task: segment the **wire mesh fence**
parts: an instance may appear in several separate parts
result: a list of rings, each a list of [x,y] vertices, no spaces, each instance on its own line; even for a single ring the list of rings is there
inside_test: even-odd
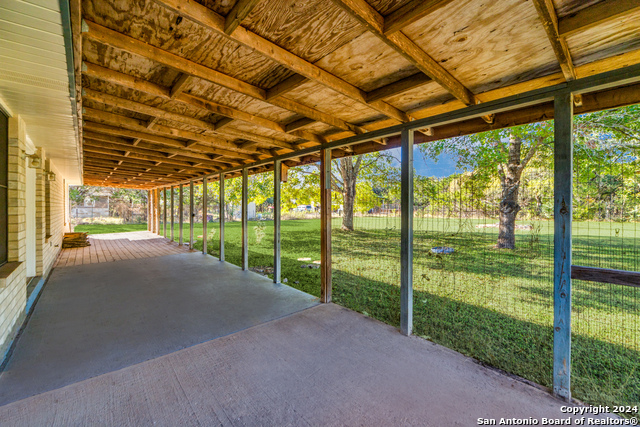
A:
[[[274,257],[273,253],[274,233],[273,210],[274,174],[270,171],[259,174],[255,174],[248,177],[248,247],[249,257],[248,259],[249,269],[259,274],[273,277],[273,265]]]
[[[282,211],[281,232],[281,265],[282,271],[281,280],[288,285],[318,297],[320,296],[320,225],[319,214],[320,192],[319,168],[317,163],[288,169],[281,184],[281,207]]]
[[[332,160],[332,195],[333,207],[332,234],[333,300],[339,304],[394,325],[399,325],[400,317],[400,177],[395,153],[387,152]]]
[[[573,280],[572,337],[573,388],[587,402],[601,402],[613,405],[625,404],[632,405],[640,402],[640,291],[638,287],[578,280]],[[640,183],[637,179],[638,161],[634,153],[623,147],[598,144],[591,148],[589,157],[577,152],[574,161],[574,194],[573,265],[623,270],[638,271],[638,211],[640,207]]]
[[[234,177],[225,177],[224,192],[225,190],[224,199],[225,204],[224,209],[225,221],[224,225],[225,229],[224,235],[225,259],[228,262],[238,266],[242,266],[242,225],[241,227],[242,179],[241,175]]]

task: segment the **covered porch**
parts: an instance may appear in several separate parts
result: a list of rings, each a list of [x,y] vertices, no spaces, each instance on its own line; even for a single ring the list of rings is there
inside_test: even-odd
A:
[[[451,425],[476,425],[476,418],[568,418],[559,408],[567,403],[552,397],[548,392],[481,365],[474,360],[423,339],[403,337],[395,328],[333,304],[319,305],[316,298],[207,255],[183,249],[165,239],[154,238],[148,233],[125,233],[109,236],[120,242],[121,252],[135,251],[142,245],[164,245],[177,253],[66,266],[61,262],[76,249],[65,249],[21,335],[0,380],[0,415],[3,425]]]

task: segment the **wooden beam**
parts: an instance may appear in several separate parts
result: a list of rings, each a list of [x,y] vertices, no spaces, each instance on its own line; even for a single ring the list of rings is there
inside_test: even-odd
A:
[[[131,154],[126,159],[132,158],[135,159],[153,161],[159,161],[167,164],[196,169],[203,169],[207,171],[215,171],[216,167],[200,166],[192,162],[174,159],[170,159],[156,154],[154,155],[131,151]],[[119,145],[106,143],[98,143],[91,140],[85,139],[83,149],[93,153],[110,155],[121,156],[128,149]]]
[[[270,100],[274,98],[285,94],[286,93],[295,89],[309,81],[309,79],[299,74],[294,74],[294,75],[277,84],[270,89],[267,90],[267,94],[266,99]]]
[[[382,41],[401,55],[433,80],[439,84],[457,98],[467,105],[473,105],[479,103],[474,94],[417,45],[401,32],[394,32],[388,35],[384,34],[384,17],[364,0],[331,0],[338,6],[362,24],[366,29],[374,34]]]
[[[571,279],[614,284],[635,287],[640,287],[640,272],[590,267],[571,265]]]
[[[285,128],[286,132],[291,132],[295,130],[299,129],[303,127],[316,122],[315,120],[308,118],[305,117],[294,121],[286,125],[285,124]]]
[[[330,303],[332,299],[332,276],[331,235],[332,213],[332,200],[331,193],[332,189],[331,182],[331,149],[321,150],[320,161],[320,192],[321,244],[321,268],[321,303]]]
[[[180,123],[187,124],[204,130],[216,132],[216,128],[214,123],[208,122],[188,116],[182,114],[174,113],[158,108],[124,98],[118,97],[86,88],[83,88],[83,98],[92,100],[92,101],[121,108],[126,110]]]
[[[370,103],[366,103],[366,93],[360,89],[340,78],[284,49],[268,40],[240,26],[235,31],[231,36],[224,32],[225,21],[223,17],[207,7],[195,2],[185,2],[181,0],[154,0],[172,10],[178,14],[199,24],[229,39],[233,40],[302,75],[310,79],[318,82],[362,104],[366,105],[387,116],[405,123],[411,119],[406,113],[381,100]],[[262,99],[266,100],[266,93]]]
[[[412,23],[424,17],[449,4],[453,0],[412,0],[385,17],[384,20],[384,33],[388,35],[401,30]]]
[[[558,26],[558,20],[552,0],[532,0],[539,16],[563,73],[564,76],[567,81],[576,80],[576,74],[566,40],[559,35]]]
[[[136,119],[100,110],[84,107],[84,114],[93,121],[103,124],[108,124],[115,127],[129,130],[145,134],[145,137],[152,136],[159,136],[169,138],[166,142],[167,146],[183,148],[192,151],[207,152],[213,154],[219,154],[229,158],[252,160],[254,158],[244,150],[239,149],[237,145],[217,137],[204,135],[192,132],[156,124],[153,129],[146,128],[143,122]],[[181,138],[208,144],[194,144],[171,139],[174,138]],[[154,139],[153,142],[162,143],[160,139]]]
[[[225,18],[224,31],[227,34],[232,34],[235,30],[241,23],[251,12],[257,4],[258,4],[259,0],[238,0]]]
[[[555,111],[554,122],[554,326],[553,363],[553,391],[555,395],[568,401],[571,400],[571,313],[572,287],[571,271],[572,259],[572,209],[573,161],[573,96],[569,93],[556,96],[554,104]]]
[[[189,74],[184,73],[180,75],[180,76],[174,85],[171,87],[170,92],[170,99],[174,99],[183,92],[188,82],[190,81],[191,77]]]
[[[250,140],[256,142],[289,149],[294,150],[295,146],[290,143],[272,138],[235,129],[227,128],[222,130],[213,123],[208,122],[180,114],[169,112],[168,111],[137,102],[84,88],[83,93],[85,98],[107,105],[109,105],[135,112],[190,125],[206,131],[213,131],[220,134]]]
[[[602,0],[602,1],[559,19],[558,26],[558,32],[561,37],[566,37],[575,33],[612,21],[622,19],[627,15],[635,12],[640,11],[640,3],[636,0]]]
[[[99,42],[149,59],[195,77],[201,78],[224,87],[255,98],[264,100],[266,96],[266,91],[250,84],[179,56],[112,30],[91,21],[83,20],[82,26],[83,36]]]
[[[433,81],[430,77],[422,73],[418,73],[413,75],[371,91],[367,93],[367,100],[373,101],[390,97],[424,85]]]

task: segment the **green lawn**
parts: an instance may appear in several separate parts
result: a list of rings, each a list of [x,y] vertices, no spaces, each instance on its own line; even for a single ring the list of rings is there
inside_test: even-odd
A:
[[[141,224],[88,224],[78,225],[74,227],[74,232],[86,232],[90,234],[97,234],[118,233],[122,232],[143,231],[147,230],[147,223]]]
[[[517,250],[494,250],[497,228],[478,228],[476,225],[496,222],[491,220],[416,218],[414,236],[414,321],[416,334],[473,357],[485,363],[547,386],[552,383],[553,307],[553,223],[549,221],[534,221],[532,230],[517,231]],[[637,404],[640,400],[640,289],[615,285],[573,281],[573,308],[572,387],[574,396],[589,403],[606,405]],[[334,221],[333,244],[333,297],[335,302],[395,326],[400,325],[399,254],[400,230],[398,218],[370,217],[356,219],[356,231],[348,233],[339,229],[339,220]],[[636,224],[574,222],[574,264],[636,270],[639,257]],[[282,277],[287,279],[287,284],[316,296],[320,295],[320,270],[300,267],[320,259],[319,220],[297,220],[282,222]],[[249,267],[273,266],[273,223],[269,221],[249,222]],[[237,265],[241,262],[241,230],[239,222],[226,223],[225,234],[226,260]],[[218,223],[209,223],[209,253],[218,256]],[[453,255],[433,255],[430,250],[433,246],[449,246],[456,249]],[[202,236],[202,224],[195,224],[194,236]],[[185,223],[184,236],[188,240],[189,228]],[[195,247],[201,249],[201,239],[197,239]]]

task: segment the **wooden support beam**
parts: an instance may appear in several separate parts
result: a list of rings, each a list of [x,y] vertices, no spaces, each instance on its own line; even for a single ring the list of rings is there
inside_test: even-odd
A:
[[[195,216],[194,193],[194,181],[192,180],[190,181],[189,214],[190,235],[189,238],[189,249],[193,251],[194,239],[194,220]]]
[[[273,211],[274,219],[274,253],[273,276],[273,283],[281,283],[281,161],[277,159],[274,163],[274,207]]]
[[[614,284],[635,287],[640,287],[640,272],[601,268],[572,265],[571,268],[571,279]]]
[[[219,261],[225,261],[225,249],[224,245],[225,241],[225,193],[225,174],[220,172],[219,177],[219,249]]]
[[[288,132],[292,132],[303,127],[316,122],[316,120],[308,118],[305,117],[294,121],[286,125],[285,126],[285,131]]]
[[[401,240],[400,244],[401,256],[400,288],[401,296],[401,309],[400,328],[402,333],[407,336],[412,334],[413,322],[413,154],[414,132],[409,130],[404,130],[401,134]]]
[[[181,246],[183,245],[184,233],[183,227],[184,223],[184,207],[183,188],[183,184],[179,184],[179,204],[178,208],[179,220],[179,245]]]
[[[566,80],[571,81],[576,79],[576,74],[566,40],[559,35],[558,24],[558,20],[552,0],[532,0],[539,16],[563,73]]]
[[[318,82],[336,91],[389,117],[405,123],[411,119],[406,113],[382,101],[367,103],[365,92],[342,79],[284,49],[259,35],[239,26],[231,36],[224,32],[225,19],[214,11],[196,2],[184,2],[180,0],[154,0],[172,10],[176,13],[201,25],[229,39],[233,40],[302,75]],[[266,93],[262,94],[262,100],[266,100]]]
[[[162,191],[163,199],[163,235],[166,239],[167,235],[167,199],[166,188],[164,188],[160,191]]]
[[[84,113],[85,117],[96,123],[112,125],[115,128],[131,130],[139,133],[132,137],[142,139],[139,135],[143,135],[148,141],[165,145],[169,147],[174,147],[192,151],[223,155],[228,158],[251,160],[253,157],[245,151],[238,148],[238,146],[225,140],[215,137],[155,124],[154,129],[148,129],[136,119],[108,112],[84,107]],[[149,139],[150,135],[160,136],[169,139]],[[192,141],[184,142],[174,138],[189,139]]]
[[[241,207],[242,236],[242,269],[246,271],[249,267],[248,266],[248,169],[243,167],[242,172],[242,184]]]
[[[269,100],[283,95],[295,89],[309,81],[309,79],[299,74],[294,74],[294,75],[277,84],[267,91],[266,99]]]
[[[321,231],[321,303],[330,303],[332,299],[332,284],[331,241],[331,223],[332,219],[331,192],[331,149],[323,149],[320,153],[320,190],[321,194],[320,207]]]
[[[260,0],[238,0],[225,18],[224,31],[227,34],[232,34],[241,23],[251,12]]]
[[[191,78],[190,74],[182,73],[174,85],[170,88],[170,99],[174,99],[182,93],[186,87],[189,82]]]
[[[573,152],[573,96],[569,93],[556,96],[554,106],[555,110],[554,123],[554,334],[553,357],[553,391],[555,395],[568,401],[571,400],[571,313],[572,287],[571,271],[572,259],[572,217]]]
[[[208,220],[208,181],[207,177],[204,177],[202,183],[202,211],[203,233],[203,243],[202,254],[208,254],[208,238],[207,234]]]
[[[174,197],[175,191],[175,187],[171,185],[170,189],[171,203],[171,216],[170,239],[173,243],[174,238],[175,226],[174,228],[175,220],[175,204],[174,200],[175,196]]]
[[[385,17],[384,20],[384,33],[388,35],[401,30],[412,23],[432,13],[451,2],[453,0],[412,0]]]
[[[558,26],[558,32],[560,36],[565,37],[594,27],[615,20],[619,20],[632,13],[640,11],[640,3],[636,0],[602,0],[602,1],[559,19]]]
[[[150,162],[157,161],[161,161],[166,164],[195,169],[201,169],[205,171],[215,171],[216,168],[196,164],[181,160],[169,159],[156,155],[154,156],[133,152],[126,159],[132,159],[150,161]],[[121,147],[113,147],[113,143],[111,147],[104,143],[95,143],[91,140],[85,139],[83,147],[84,151],[102,155],[119,157],[122,156],[123,152]]]
[[[331,0],[338,6],[358,21],[369,31],[375,35],[382,41],[401,55],[433,80],[449,91],[453,95],[467,105],[474,105],[479,103],[474,94],[417,45],[401,32],[395,32],[385,35],[384,30],[385,22],[383,16],[364,0]]]
[[[367,93],[367,99],[369,102],[390,97],[429,83],[434,81],[428,76],[422,73],[418,73],[413,75],[371,91]]]

